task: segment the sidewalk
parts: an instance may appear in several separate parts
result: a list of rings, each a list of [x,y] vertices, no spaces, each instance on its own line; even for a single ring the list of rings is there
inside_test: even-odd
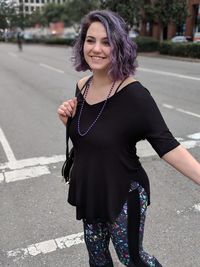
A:
[[[179,57],[167,55],[163,55],[158,52],[140,52],[139,51],[138,56],[149,57],[154,57],[166,59],[176,60],[183,61],[191,62],[200,63],[200,59],[193,58],[183,57]]]

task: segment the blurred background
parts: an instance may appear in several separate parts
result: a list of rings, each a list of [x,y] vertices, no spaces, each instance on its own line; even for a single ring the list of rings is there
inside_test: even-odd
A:
[[[99,9],[109,9],[117,12],[121,14],[128,24],[130,37],[133,38],[138,45],[138,52],[147,52],[158,51],[163,54],[170,54],[178,56],[187,56],[200,58],[199,52],[200,34],[200,0],[163,0],[159,1],[153,0],[129,0],[125,1],[109,0],[18,0],[0,0],[0,40],[4,42],[16,42],[19,36],[27,43],[38,43],[59,44],[72,45],[79,32],[81,18],[90,10]]]

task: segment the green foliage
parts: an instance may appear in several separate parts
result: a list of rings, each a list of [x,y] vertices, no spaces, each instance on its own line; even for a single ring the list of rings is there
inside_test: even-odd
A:
[[[162,54],[174,56],[187,57],[196,58],[200,58],[200,44],[198,43],[178,43],[166,42],[162,42],[160,46],[160,54]]]
[[[63,39],[55,37],[53,38],[48,38],[44,40],[44,43],[50,45],[56,45],[54,44],[61,45],[65,45],[72,46],[74,44],[74,40],[70,39]]]
[[[139,36],[135,38],[134,41],[137,45],[138,46],[137,51],[140,52],[149,52],[158,51],[159,47],[159,42],[158,40],[151,37],[145,37]]]
[[[150,1],[144,1],[144,14],[143,19],[146,21],[151,22],[153,21],[161,24],[165,27],[169,22],[173,22],[178,26],[184,23],[188,14],[188,1],[186,0],[157,0],[150,3],[148,2]]]
[[[12,22],[12,16],[13,18],[16,14],[16,11],[14,7],[14,2],[12,1],[0,0],[0,29],[4,29],[3,30],[9,27],[10,25],[11,20]]]
[[[24,18],[24,23],[25,27],[32,27],[36,25],[37,24],[44,26],[47,25],[47,21],[42,13],[38,10],[34,11],[31,15],[26,15]]]
[[[48,24],[52,22],[55,22],[62,21],[62,15],[64,14],[65,10],[65,6],[62,4],[51,3],[46,5],[45,5],[43,10],[42,15],[45,19]]]
[[[143,6],[143,0],[140,1],[136,0],[106,0],[104,1],[100,1],[100,8],[107,9],[111,10],[120,14],[124,19],[130,28],[134,25],[138,24],[141,14],[140,14],[142,6]]]
[[[65,10],[68,17],[69,23],[70,26],[74,26],[76,31],[78,31],[81,20],[82,19],[84,15],[86,15],[89,11],[97,9],[99,6],[98,1],[94,0],[73,0],[66,3],[66,8]]]

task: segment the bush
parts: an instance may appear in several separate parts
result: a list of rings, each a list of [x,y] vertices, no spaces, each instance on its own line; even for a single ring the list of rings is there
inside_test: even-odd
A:
[[[160,46],[160,54],[170,55],[174,56],[187,57],[196,58],[200,58],[200,44],[198,43],[178,43],[166,42],[162,42]]]
[[[147,37],[139,36],[134,39],[133,39],[135,43],[136,43],[138,47],[137,51],[140,52],[151,52],[158,51],[159,49],[159,41],[154,38],[150,37]]]
[[[52,38],[52,37],[44,40],[45,45],[46,44],[55,45],[53,44],[64,45],[72,46],[74,44],[74,40],[73,39],[61,38],[56,37]]]

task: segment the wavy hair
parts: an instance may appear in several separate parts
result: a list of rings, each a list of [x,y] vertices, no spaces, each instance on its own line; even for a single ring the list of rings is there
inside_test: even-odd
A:
[[[122,80],[129,75],[134,74],[137,66],[136,59],[136,51],[137,47],[135,43],[131,40],[128,34],[128,28],[125,22],[122,17],[115,13],[111,11],[105,10],[96,10],[90,12],[83,18],[81,26],[81,30],[73,48],[73,54],[72,59],[74,66],[77,71],[83,71],[90,70],[89,66],[85,60],[83,50],[85,40],[88,29],[93,22],[101,22],[105,28],[107,33],[108,38],[111,48],[111,63],[109,67],[108,74],[114,81],[118,80]]]

